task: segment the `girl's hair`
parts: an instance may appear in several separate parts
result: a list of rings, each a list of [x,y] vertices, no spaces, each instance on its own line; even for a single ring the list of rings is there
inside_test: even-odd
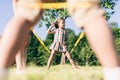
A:
[[[57,22],[56,20],[55,28],[59,28],[58,24],[61,20],[65,20],[61,17],[59,18],[58,18]]]
[[[56,29],[59,28],[58,24],[56,22],[55,27]]]
[[[58,17],[57,23],[58,23],[62,20],[64,20],[61,16],[59,19]]]

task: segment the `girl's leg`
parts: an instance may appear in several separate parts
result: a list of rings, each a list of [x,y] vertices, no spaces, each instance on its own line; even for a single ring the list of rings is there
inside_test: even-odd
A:
[[[25,19],[20,16],[14,16],[8,24],[3,34],[1,39],[0,50],[1,54],[0,59],[0,68],[8,68],[8,67],[14,59],[15,56],[18,51],[21,47],[23,44],[24,46],[25,40],[25,36],[26,38],[30,30],[30,26],[31,26],[29,22]]]
[[[25,70],[26,69],[26,65],[27,53],[27,47],[24,47],[22,57],[22,70]]]
[[[30,36],[28,34],[27,40],[24,44],[23,46],[16,55],[16,69],[17,67],[16,73],[24,72],[26,68],[26,60],[27,48],[29,44],[29,40]]]
[[[27,37],[23,51],[23,56],[22,54],[23,58],[22,60],[24,61],[22,61],[24,70],[26,67],[27,55],[27,47],[29,46],[30,38],[31,37],[30,34],[30,32]]]
[[[84,28],[86,34],[90,44],[92,48],[95,52],[99,60],[104,67],[108,67],[110,68],[119,66],[119,63],[116,50],[115,45],[113,39],[112,33],[111,30],[103,16],[99,16],[95,18],[90,21],[89,22]]]
[[[103,16],[99,16],[103,14],[99,8],[98,6],[99,4],[100,3],[96,4],[96,6],[92,6],[88,8],[87,7],[85,8],[73,8],[71,7],[68,9],[70,13],[77,25],[78,26],[83,26],[84,29],[92,48],[96,54],[97,56],[97,57],[102,65],[105,69],[105,71],[104,69],[106,75],[104,76],[106,77],[105,80],[119,80],[120,78],[120,73],[117,72],[120,72],[120,64],[118,59],[116,50],[111,30],[108,25],[106,21]],[[68,0],[67,1],[69,4],[79,2],[82,0]],[[87,2],[92,1],[90,0],[84,0]],[[92,0],[93,2],[98,0]],[[87,16],[84,15],[88,14],[87,15]],[[92,10],[89,9],[91,8]],[[90,10],[90,15],[89,13]],[[107,77],[105,76],[108,75]],[[110,78],[113,77],[115,78]],[[112,76],[109,76],[110,75]]]
[[[7,79],[7,75],[8,71],[7,73],[8,70],[7,70],[9,66],[13,61],[15,57],[16,54],[21,47],[23,44],[24,46],[25,40],[25,38],[28,34],[30,30],[30,26],[31,26],[29,22],[25,19],[20,16],[14,16],[8,24],[2,36],[0,46],[0,56],[1,54],[0,59],[0,80],[5,80],[6,77]]]
[[[22,53],[23,55],[22,50],[21,48],[16,55],[15,57],[16,61],[16,73],[19,73],[21,71],[22,65]]]
[[[47,65],[47,69],[49,69],[53,59],[56,52],[55,50],[52,50],[50,57],[49,57]]]
[[[23,46],[16,55],[16,66],[17,70],[16,68],[16,73],[20,73],[25,71],[26,67],[26,52],[27,54],[26,50],[27,51],[25,47]]]
[[[101,0],[85,0],[85,2],[90,2],[88,3],[93,2],[93,3],[97,1],[98,1],[98,4],[96,3],[96,6],[92,6],[83,8],[84,7],[78,8],[71,7],[69,6],[70,8],[68,9],[70,13],[77,25],[78,26],[83,26],[84,29],[92,48],[95,52],[99,60],[104,67],[115,67],[119,66],[119,63],[116,50],[115,45],[113,39],[112,33],[106,21],[102,15],[103,13],[104,12],[100,10],[98,5],[99,5],[99,1]],[[67,0],[68,4],[80,2],[83,0]]]
[[[69,52],[66,52],[66,55],[73,67],[74,68],[78,68],[75,64],[72,58],[71,57]]]
[[[99,16],[94,19],[89,22],[91,23],[87,23],[89,24],[85,26],[84,29],[88,38],[89,42],[90,43],[92,48],[95,52],[97,57],[102,65],[104,70],[103,69],[104,73],[104,79],[107,80],[119,80],[120,78],[120,65],[117,55],[116,48],[114,43],[112,34],[111,30],[106,21],[103,17],[104,16]]]

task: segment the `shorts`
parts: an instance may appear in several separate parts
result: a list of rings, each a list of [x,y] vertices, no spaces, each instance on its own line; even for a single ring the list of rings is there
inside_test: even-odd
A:
[[[42,2],[46,2],[50,0],[18,0],[16,4],[16,14],[17,14],[32,22],[34,23],[38,22],[41,17],[41,16],[43,12],[43,10],[39,8],[31,8],[27,6],[30,6],[32,4],[41,3]]]
[[[79,7],[78,8],[70,7],[68,8],[69,12],[76,23],[76,24],[78,27],[82,27],[91,20],[95,17],[101,15],[105,14],[104,13],[104,12],[100,7],[100,0],[68,0],[66,1],[70,4],[69,5],[72,3],[80,3],[83,5],[78,5]]]

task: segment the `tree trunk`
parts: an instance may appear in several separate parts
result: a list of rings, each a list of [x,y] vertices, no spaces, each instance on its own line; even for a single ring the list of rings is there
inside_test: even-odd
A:
[[[88,62],[89,64],[89,54],[87,53],[86,57],[86,61],[85,65],[88,66],[89,66]]]
[[[66,54],[62,53],[61,60],[60,64],[64,65],[65,63],[65,55]]]

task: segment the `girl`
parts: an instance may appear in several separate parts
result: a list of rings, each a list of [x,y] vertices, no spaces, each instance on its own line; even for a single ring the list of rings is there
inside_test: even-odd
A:
[[[16,72],[17,74],[25,71],[26,65],[26,58],[27,48],[29,44],[29,42],[30,36],[28,36],[25,43],[22,47],[17,53],[15,57],[16,63]],[[0,38],[1,40],[1,35]]]
[[[58,51],[65,54],[69,60],[73,67],[74,68],[78,68],[74,63],[73,59],[71,57],[66,45],[66,39],[65,24],[65,20],[62,18],[60,18],[56,21],[58,22],[52,23],[52,24],[48,30],[47,33],[50,34],[55,33],[54,38],[54,40],[50,48],[51,50],[51,54],[48,61],[47,66],[48,70],[49,69],[52,62],[54,56],[57,51]]]

